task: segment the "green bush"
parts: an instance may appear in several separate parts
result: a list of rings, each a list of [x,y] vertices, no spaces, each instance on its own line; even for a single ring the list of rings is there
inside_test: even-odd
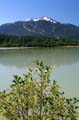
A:
[[[27,73],[23,75],[23,78],[16,75],[14,75],[14,78],[13,83],[8,90],[4,91],[0,93],[0,114],[6,118],[6,120],[77,120],[78,118],[78,104],[79,100],[76,98],[67,98],[64,96],[64,92],[62,92],[60,91],[60,87],[55,80],[50,80],[50,78],[51,68],[43,65],[43,62],[39,62],[37,61],[34,68],[29,68]]]

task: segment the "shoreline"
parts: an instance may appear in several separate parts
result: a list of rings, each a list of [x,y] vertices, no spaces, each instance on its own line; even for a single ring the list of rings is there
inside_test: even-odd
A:
[[[0,50],[9,49],[20,49],[29,48],[27,49],[36,48],[79,48],[79,46],[56,46],[52,47],[0,47]]]
[[[79,46],[60,46],[63,47],[79,47]]]

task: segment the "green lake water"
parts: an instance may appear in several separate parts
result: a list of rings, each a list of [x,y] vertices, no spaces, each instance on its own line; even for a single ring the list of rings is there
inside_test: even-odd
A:
[[[14,74],[18,74],[18,75],[22,76],[23,73],[26,73],[28,67],[30,67],[34,65],[34,61],[39,60],[45,61],[44,62],[44,64],[52,66],[55,66],[54,70],[51,73],[51,77],[52,81],[54,79],[60,84],[61,88],[61,90],[64,90],[66,96],[71,97],[79,97],[79,48],[71,47],[65,47],[61,48],[9,48],[11,49],[4,48],[0,48],[0,90],[8,89],[9,85],[12,83],[13,77]]]

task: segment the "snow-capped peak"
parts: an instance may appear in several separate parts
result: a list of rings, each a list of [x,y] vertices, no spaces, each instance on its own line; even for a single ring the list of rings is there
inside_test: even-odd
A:
[[[38,21],[42,20],[49,21],[53,23],[57,23],[56,22],[55,20],[48,17],[43,17],[39,18],[36,18],[32,20],[34,21]]]

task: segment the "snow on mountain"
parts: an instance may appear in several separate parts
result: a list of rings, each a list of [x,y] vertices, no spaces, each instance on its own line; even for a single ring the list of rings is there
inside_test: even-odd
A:
[[[53,19],[45,16],[43,17],[31,19],[27,19],[26,21],[40,21],[41,20],[48,21],[54,23],[58,23]]]

